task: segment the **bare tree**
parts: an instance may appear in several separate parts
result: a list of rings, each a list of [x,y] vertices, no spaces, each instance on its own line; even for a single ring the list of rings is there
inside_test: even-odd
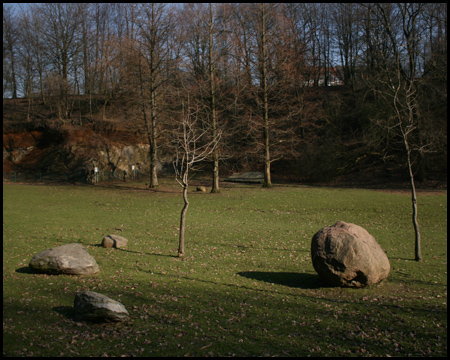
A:
[[[331,15],[334,21],[335,28],[342,68],[343,68],[343,79],[345,84],[351,86],[354,90],[354,86],[357,61],[361,55],[360,24],[362,17],[360,13],[360,7],[358,4],[350,3],[337,3],[330,6],[332,11]]]
[[[213,12],[212,5],[210,2],[209,7],[209,40],[208,44],[209,50],[209,67],[210,89],[210,115],[212,126],[212,135],[213,141],[216,141],[218,134],[217,112],[216,109],[216,78],[214,64],[214,29]],[[213,177],[212,188],[211,192],[216,193],[220,192],[219,185],[219,150],[217,146],[213,153]]]
[[[12,8],[13,7],[8,6],[6,8],[4,3],[3,6],[3,50],[4,68],[3,66],[4,89],[3,93],[5,94],[5,79],[7,82],[11,82],[12,88],[11,90],[13,99],[17,97],[16,65],[16,54],[18,45],[19,37],[19,33],[17,27],[17,20]],[[5,74],[5,59],[9,59],[9,63],[7,67],[8,70]]]
[[[195,164],[205,160],[212,154],[217,146],[220,134],[211,141],[205,140],[209,129],[203,130],[198,126],[199,121],[199,109],[183,105],[182,109],[181,118],[177,123],[176,130],[177,137],[175,141],[176,157],[173,163],[176,175],[175,178],[183,189],[183,193],[184,205],[181,212],[180,223],[180,230],[178,256],[185,257],[185,237],[186,215],[189,205],[188,197],[189,177],[189,173],[193,168]]]
[[[63,79],[67,81],[71,67],[71,60],[75,53],[79,51],[79,42],[78,33],[81,22],[81,14],[80,7],[75,4],[63,4],[61,3],[53,4],[45,3],[40,9],[46,22],[42,29],[45,38],[47,42],[47,51],[56,71]]]
[[[150,182],[149,187],[154,188],[159,186],[157,174],[158,152],[158,129],[157,125],[160,115],[162,106],[157,102],[161,102],[162,85],[168,80],[164,76],[165,65],[170,52],[170,48],[168,44],[171,28],[171,13],[166,9],[164,4],[156,4],[152,3],[141,8],[143,14],[140,24],[139,22],[141,38],[139,54],[145,61],[146,66],[145,77],[140,76],[141,97],[148,93],[148,99],[149,117],[147,117],[146,109],[147,107],[143,98],[142,107],[145,128],[150,147]],[[144,92],[144,85],[149,90]],[[140,66],[140,74],[143,72]]]
[[[46,46],[44,50],[49,62],[52,66],[50,71],[52,86],[59,87],[57,105],[58,115],[60,120],[64,120],[70,117],[70,113],[72,109],[68,97],[71,87],[70,83],[74,78],[74,61],[80,49],[80,28],[82,16],[82,6],[78,4],[60,3],[44,3],[38,7],[40,15],[44,22],[40,28],[40,35],[44,38]]]
[[[375,15],[380,24],[384,27],[387,38],[378,39],[377,45],[380,50],[382,46],[389,45],[389,51],[379,51],[381,70],[377,79],[368,84],[384,99],[391,110],[391,116],[386,119],[379,121],[388,131],[398,130],[406,155],[406,163],[410,180],[412,207],[412,219],[415,235],[415,261],[422,261],[421,248],[421,239],[418,220],[418,210],[414,171],[413,167],[414,161],[413,153],[420,155],[430,150],[431,144],[421,141],[419,127],[420,123],[419,98],[420,68],[417,62],[419,49],[418,47],[420,35],[420,20],[426,4],[409,3],[411,4],[377,4]]]
[[[262,3],[260,9],[260,35],[261,39],[259,44],[260,46],[258,57],[260,76],[260,87],[262,90],[263,104],[263,123],[264,145],[264,178],[263,187],[272,187],[270,167],[271,163],[270,154],[270,140],[269,117],[269,108],[268,95],[269,93],[268,76],[268,14],[264,3]]]
[[[264,176],[263,187],[272,187],[270,166],[272,162],[271,155],[271,141],[270,137],[271,129],[271,121],[269,117],[269,95],[272,89],[269,80],[271,49],[273,52],[273,40],[275,33],[275,6],[262,3],[260,4],[241,4],[234,9],[234,17],[239,25],[239,29],[235,29],[235,41],[243,57],[242,62],[243,70],[245,74],[246,82],[247,107],[251,112],[250,118],[256,117],[256,121],[249,120],[260,129],[262,134],[262,141],[257,142],[262,145],[263,151]]]
[[[203,113],[199,115],[204,126],[211,128],[211,136],[215,137],[218,125],[217,106],[217,98],[216,55],[217,15],[217,9],[211,4],[207,5],[203,4],[191,4],[184,5],[179,14],[181,19],[189,19],[189,21],[180,21],[180,26],[184,35],[183,38],[183,52],[185,60],[184,62],[191,80],[191,85],[189,90],[191,98],[195,98],[199,103],[199,107]],[[219,156],[217,148],[213,155],[213,172],[212,193],[219,192]]]
[[[46,73],[48,60],[44,52],[45,46],[44,42],[40,35],[40,27],[43,21],[40,14],[39,9],[36,5],[32,6],[30,4],[28,11],[24,11],[23,18],[22,39],[24,43],[31,47],[32,57],[33,57],[34,67],[38,74],[38,78],[39,90],[43,104],[46,104],[46,99],[44,89],[44,84]]]
[[[259,159],[262,160],[264,175],[263,187],[272,188],[271,171],[272,163],[290,154],[294,148],[293,144],[298,140],[293,131],[293,126],[301,110],[301,93],[302,81],[298,82],[304,69],[302,59],[304,50],[300,42],[293,14],[296,10],[279,4],[242,4],[234,9],[233,19],[238,24],[234,29],[233,40],[236,44],[236,55],[241,54],[241,67],[244,81],[237,82],[242,88],[239,101],[246,110],[243,115],[248,127],[246,136],[254,150],[260,153]]]

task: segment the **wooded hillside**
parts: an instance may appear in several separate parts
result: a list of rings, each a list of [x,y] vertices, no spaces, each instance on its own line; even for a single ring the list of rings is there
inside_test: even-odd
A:
[[[18,7],[3,4],[3,169],[73,172],[85,167],[100,166],[105,170],[130,169],[131,163],[119,162],[117,152],[146,151],[132,159],[150,174],[150,186],[158,186],[157,174],[171,166],[180,129],[185,117],[195,118],[201,134],[200,143],[216,141],[219,145],[202,166],[214,180],[235,171],[265,171],[264,185],[270,187],[272,179],[322,182],[351,177],[369,181],[408,178],[407,160],[410,156],[417,180],[433,179],[447,182],[447,5],[426,3],[362,4],[89,4],[41,3]]]

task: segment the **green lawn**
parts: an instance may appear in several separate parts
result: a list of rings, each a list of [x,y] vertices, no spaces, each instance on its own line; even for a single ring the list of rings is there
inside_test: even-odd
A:
[[[424,262],[414,262],[414,234],[411,221],[411,201],[408,193],[390,193],[371,190],[283,186],[265,190],[256,185],[224,185],[220,194],[198,193],[191,187],[186,234],[186,256],[184,260],[177,258],[179,216],[183,203],[181,190],[172,179],[163,179],[160,191],[144,190],[144,184],[125,184],[121,186],[57,186],[3,185],[3,356],[14,356],[349,356],[447,356],[447,193],[419,195],[418,200]],[[389,278],[377,286],[361,289],[332,288],[322,285],[312,266],[310,255],[310,241],[315,232],[340,220],[358,224],[373,234],[390,259],[392,270]],[[27,266],[31,258],[41,250],[73,242],[82,243],[97,260],[101,272],[91,276],[53,276],[33,273]],[[74,321],[72,308],[75,292],[90,289],[124,303],[132,318],[126,323],[95,324]],[[125,249],[107,249],[97,246],[105,235],[117,233],[130,241]]]

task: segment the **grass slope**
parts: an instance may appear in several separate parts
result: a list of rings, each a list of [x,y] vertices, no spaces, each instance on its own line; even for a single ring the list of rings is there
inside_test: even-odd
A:
[[[186,259],[177,259],[178,225],[182,202],[181,189],[172,186],[173,180],[163,180],[160,191],[142,190],[143,184],[126,184],[132,187],[3,185],[3,356],[249,356],[362,356],[447,356],[447,193],[419,196],[419,219],[421,227],[424,263],[413,262],[414,244],[409,195],[357,189],[337,189],[287,186],[265,190],[257,186],[224,184],[221,194],[191,193],[186,232]],[[390,259],[392,270],[388,279],[379,285],[359,290],[327,287],[320,283],[310,261],[310,239],[319,229],[340,220],[356,223],[374,235]],[[101,272],[92,276],[52,276],[33,273],[28,267],[31,257],[42,250],[72,242],[82,243],[97,260]],[[126,324],[74,322],[72,306],[75,293],[82,290],[98,291],[123,303],[132,315]],[[98,246],[104,236],[115,232],[130,240],[126,249],[105,249]]]

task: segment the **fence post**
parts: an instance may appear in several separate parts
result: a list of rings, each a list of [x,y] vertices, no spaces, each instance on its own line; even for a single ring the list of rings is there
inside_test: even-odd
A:
[[[42,182],[42,173],[40,171],[40,182]]]
[[[16,171],[15,173],[14,171],[14,181],[16,184],[17,180]]]

